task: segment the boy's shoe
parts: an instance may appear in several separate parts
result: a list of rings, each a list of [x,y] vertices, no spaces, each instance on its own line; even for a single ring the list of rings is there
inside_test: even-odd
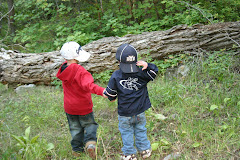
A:
[[[88,144],[87,151],[88,153],[91,158],[94,159],[96,158],[95,147],[95,145],[91,144],[89,146]]]
[[[146,150],[140,152],[140,153],[143,159],[147,158],[151,156],[152,149],[148,149]]]
[[[136,155],[132,154],[133,155],[124,156],[126,155],[121,155],[120,160],[137,160]]]

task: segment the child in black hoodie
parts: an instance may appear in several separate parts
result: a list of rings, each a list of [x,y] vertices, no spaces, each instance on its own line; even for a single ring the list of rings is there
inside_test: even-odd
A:
[[[123,144],[122,150],[123,154],[121,157],[122,160],[137,160],[136,155],[138,150],[142,156],[142,158],[147,158],[151,156],[151,146],[150,142],[147,137],[146,120],[145,111],[152,106],[148,94],[147,87],[147,83],[152,80],[154,80],[158,72],[157,66],[151,63],[148,63],[144,61],[137,61],[137,53],[136,49],[132,46],[128,44],[123,44],[117,49],[116,58],[120,63],[120,69],[114,72],[109,80],[108,85],[104,94],[107,95],[109,100],[112,101],[118,98],[118,111],[119,129],[121,133]],[[135,137],[135,142],[137,150],[135,149],[134,144],[134,135]],[[139,68],[140,65],[143,68]]]

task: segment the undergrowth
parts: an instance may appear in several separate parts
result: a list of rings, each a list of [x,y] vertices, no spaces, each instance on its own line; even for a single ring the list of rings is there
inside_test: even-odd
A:
[[[146,113],[147,122],[148,136],[152,144],[153,150],[152,159],[157,160],[162,159],[170,154],[178,153],[178,159],[240,159],[240,134],[240,103],[239,94],[240,76],[238,71],[239,67],[239,55],[223,51],[220,51],[205,55],[191,57],[186,60],[180,59],[182,65],[189,68],[189,73],[185,76],[177,74],[168,75],[161,72],[156,80],[149,83],[148,88],[152,106]],[[39,156],[34,159],[74,159],[71,152],[70,142],[71,138],[66,117],[63,108],[63,93],[61,87],[54,87],[38,86],[32,89],[19,94],[15,93],[14,89],[1,84],[0,89],[1,100],[0,107],[0,159],[32,159],[28,156]],[[112,103],[100,96],[93,95],[94,111],[96,120],[99,125],[98,132],[97,159],[118,159],[121,152],[122,143],[120,134],[118,130],[117,111],[117,102]],[[87,155],[83,154],[80,158],[75,159],[90,159]],[[102,81],[101,86],[106,87],[106,79]],[[22,144],[17,138],[24,139]],[[163,69],[158,62],[159,70]]]

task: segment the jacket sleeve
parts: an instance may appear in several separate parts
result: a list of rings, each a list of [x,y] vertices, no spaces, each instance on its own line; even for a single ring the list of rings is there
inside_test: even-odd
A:
[[[153,81],[156,77],[158,72],[158,68],[155,64],[149,63],[148,64],[147,70],[146,68],[143,72],[146,79],[147,77],[148,80],[152,80]]]
[[[108,85],[104,93],[108,98],[111,102],[112,101],[116,99],[118,95],[117,92],[116,82],[114,78],[113,79],[114,75],[113,77],[114,74],[113,74],[110,79],[108,83]]]
[[[98,85],[94,83],[94,80],[91,74],[87,71],[83,73],[82,73],[80,77],[80,80],[78,82],[79,84],[82,88],[84,90],[87,92],[88,92],[99,95],[103,95],[104,88],[99,86]]]

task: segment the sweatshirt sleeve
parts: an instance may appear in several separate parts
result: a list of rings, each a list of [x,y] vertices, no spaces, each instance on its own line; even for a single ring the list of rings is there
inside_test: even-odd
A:
[[[105,88],[101,87],[94,83],[94,80],[91,74],[87,71],[83,73],[82,72],[81,77],[79,83],[79,84],[82,88],[84,90],[87,92],[91,92],[91,93],[99,95],[103,95],[103,92]]]
[[[158,72],[158,68],[155,64],[149,63],[148,64],[147,70],[146,68],[143,72],[144,74],[144,75],[148,80],[152,80],[153,81],[156,77]]]
[[[116,99],[118,95],[117,92],[116,82],[114,78],[113,79],[114,75],[113,77],[114,74],[113,74],[110,79],[108,83],[108,85],[104,93],[108,98],[111,102],[112,101]]]

